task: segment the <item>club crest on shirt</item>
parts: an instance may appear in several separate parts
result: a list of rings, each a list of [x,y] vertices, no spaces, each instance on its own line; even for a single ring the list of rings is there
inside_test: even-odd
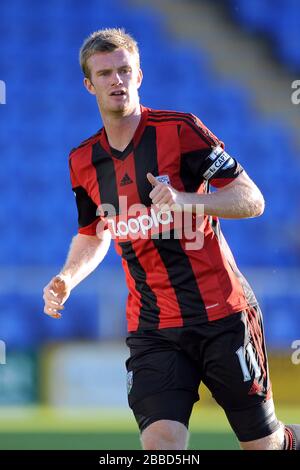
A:
[[[130,392],[132,388],[133,382],[133,371],[129,371],[127,374],[127,394],[129,395]]]
[[[158,182],[166,184],[170,184],[170,180],[168,175],[160,175],[155,177]]]

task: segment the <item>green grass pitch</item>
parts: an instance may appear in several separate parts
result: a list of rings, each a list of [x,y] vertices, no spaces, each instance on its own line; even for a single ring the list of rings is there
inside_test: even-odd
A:
[[[129,410],[55,409],[42,407],[30,408],[0,408],[0,450],[39,450],[43,449],[60,450],[83,450],[87,449],[102,450],[130,450],[141,449],[137,427]],[[218,407],[209,407],[203,408],[197,407],[193,413],[190,424],[190,432],[189,449],[199,450],[204,449],[210,450],[239,449],[238,444],[229,427],[224,413]],[[300,422],[300,407],[287,407],[278,409],[278,417],[285,422]]]

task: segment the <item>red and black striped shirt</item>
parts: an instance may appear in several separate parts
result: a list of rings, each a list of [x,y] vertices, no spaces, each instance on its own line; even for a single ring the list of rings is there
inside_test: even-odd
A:
[[[141,107],[142,113],[139,125],[131,142],[123,152],[111,149],[104,128],[85,141],[70,153],[70,167],[72,187],[75,193],[78,211],[79,233],[95,236],[97,225],[100,219],[96,214],[97,206],[108,204],[116,210],[117,221],[120,214],[120,197],[125,197],[129,208],[134,204],[143,204],[149,211],[151,206],[149,195],[152,188],[145,175],[149,172],[156,176],[162,175],[167,178],[172,186],[179,191],[204,193],[208,191],[208,186],[223,187],[237,177],[243,170],[237,161],[226,154],[228,159],[223,162],[222,157],[212,156],[213,150],[218,146],[225,147],[194,115],[171,111],[159,111]],[[171,236],[167,239],[160,235],[145,238],[115,237],[116,250],[121,256],[129,292],[127,307],[128,330],[167,328],[216,320],[242,310],[251,302],[256,301],[246,281],[237,269],[230,251],[224,243],[217,218],[205,216],[203,221],[204,243],[201,249],[186,249],[185,239]],[[136,220],[130,219],[133,232],[138,225]]]

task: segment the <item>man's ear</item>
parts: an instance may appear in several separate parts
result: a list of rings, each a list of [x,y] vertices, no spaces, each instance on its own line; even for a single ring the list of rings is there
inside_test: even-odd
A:
[[[139,69],[137,83],[138,83],[138,87],[139,89],[142,83],[143,77],[143,73],[141,69]]]
[[[94,86],[89,78],[85,77],[84,80],[84,85],[85,87],[88,91],[90,93],[93,95],[96,95],[95,87]]]

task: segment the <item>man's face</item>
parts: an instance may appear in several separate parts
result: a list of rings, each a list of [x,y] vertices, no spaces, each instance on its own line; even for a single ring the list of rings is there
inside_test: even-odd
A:
[[[90,79],[85,78],[84,83],[89,92],[96,95],[101,114],[112,114],[127,115],[131,113],[139,103],[138,90],[141,84],[142,78],[142,73],[137,64],[137,56],[124,49],[118,49],[112,52],[102,52],[96,53],[89,58],[87,62],[90,72]]]

